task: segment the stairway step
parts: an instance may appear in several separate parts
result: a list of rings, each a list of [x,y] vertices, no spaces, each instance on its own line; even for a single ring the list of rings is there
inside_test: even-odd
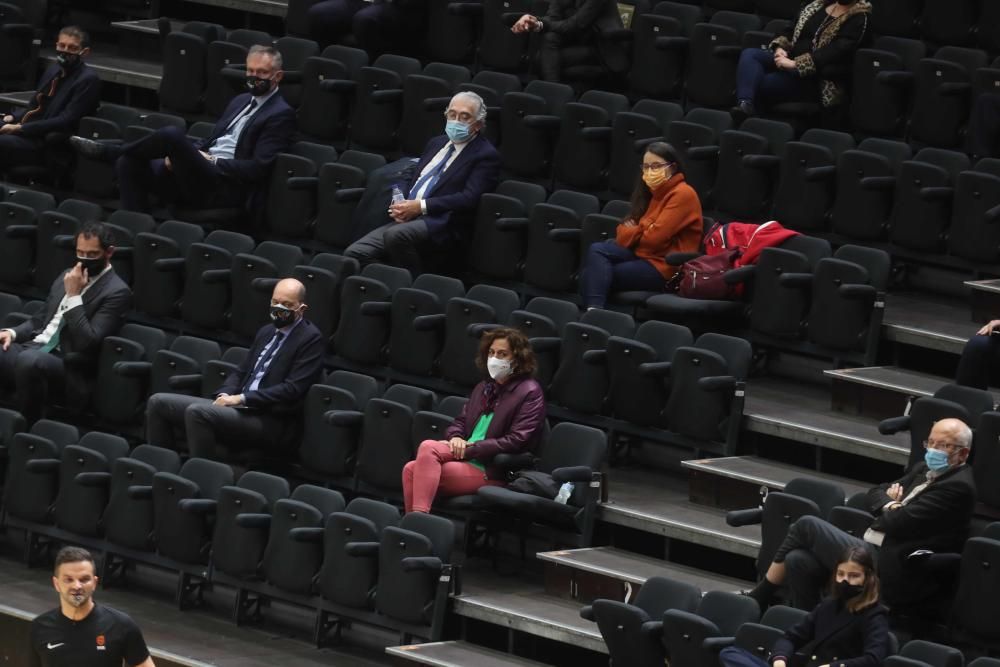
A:
[[[542,663],[497,651],[463,641],[444,641],[439,642],[390,647],[386,647],[386,653],[403,661],[436,667],[469,667],[473,665],[477,667],[544,667]]]
[[[150,36],[159,36],[159,19],[148,19],[121,21],[117,21],[110,23],[113,28],[127,32],[137,33]],[[179,30],[184,26],[184,21],[170,20],[171,31]]]
[[[0,103],[10,106],[19,107],[27,107],[38,92],[31,90],[29,91],[13,91],[0,93]]]
[[[243,11],[249,13],[284,17],[286,15],[288,8],[287,0],[187,0],[188,2]]]
[[[87,57],[87,64],[97,73],[101,80],[139,88],[158,90],[162,76],[163,66],[159,63],[107,54],[96,53]],[[48,63],[55,63],[55,49],[43,49],[40,56]]]
[[[969,306],[965,303],[922,295],[918,297],[904,294],[890,294],[887,299],[883,325],[885,339],[901,343],[960,355],[966,341],[976,328],[972,320]]]

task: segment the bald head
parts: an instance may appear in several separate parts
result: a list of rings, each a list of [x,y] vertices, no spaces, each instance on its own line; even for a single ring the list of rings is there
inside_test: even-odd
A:
[[[296,306],[306,303],[306,288],[299,280],[291,278],[287,278],[279,281],[275,287],[272,296],[272,300],[287,306],[285,300],[294,301]]]
[[[972,431],[962,420],[954,418],[946,418],[935,422],[927,439],[928,446],[932,445],[936,448],[947,450],[949,457],[949,465],[953,466],[965,462],[969,454],[972,442]]]

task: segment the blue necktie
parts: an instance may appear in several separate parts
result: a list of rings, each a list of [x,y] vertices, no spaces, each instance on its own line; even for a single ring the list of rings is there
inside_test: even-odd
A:
[[[275,335],[266,351],[262,351],[255,364],[252,372],[245,383],[243,390],[244,392],[249,391],[249,387],[253,384],[254,380],[261,371],[266,368],[268,363],[275,353],[285,333],[281,331],[276,331]]]
[[[445,153],[444,158],[431,170],[426,173],[418,180],[409,193],[409,199],[413,200],[421,190],[424,184],[428,183],[425,193],[430,193],[443,172],[455,150],[455,145],[450,142],[448,148]]]

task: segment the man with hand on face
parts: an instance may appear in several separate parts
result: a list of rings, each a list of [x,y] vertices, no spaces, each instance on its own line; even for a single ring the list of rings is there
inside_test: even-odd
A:
[[[82,155],[96,160],[115,161],[121,195],[122,208],[128,210],[149,211],[149,194],[154,194],[162,201],[202,207],[243,207],[256,189],[265,184],[275,157],[290,145],[296,129],[295,113],[277,89],[283,76],[281,54],[270,46],[251,47],[246,60],[246,85],[249,92],[236,96],[230,103],[208,138],[199,142],[192,142],[179,127],[165,127],[139,140],[119,146],[107,144],[76,136],[69,141]]]
[[[43,164],[46,150],[45,137],[51,133],[69,134],[76,131],[79,120],[97,110],[100,98],[100,78],[83,60],[90,54],[88,34],[76,26],[67,26],[60,31],[56,43],[56,63],[46,69],[39,82],[37,90],[28,107],[5,115],[0,120],[0,172],[10,167]]]
[[[270,313],[272,324],[266,324],[258,332],[242,365],[228,376],[217,392],[214,400],[170,393],[155,393],[147,403],[147,440],[149,444],[176,449],[175,429],[182,428],[185,433],[190,457],[217,458],[218,445],[234,448],[278,448],[294,442],[303,400],[311,385],[318,381],[322,373],[324,338],[316,326],[303,317],[307,308],[305,286],[295,278],[278,281],[272,293]]]
[[[37,617],[32,621],[30,635],[30,667],[155,667],[140,629],[127,614],[106,606],[96,604],[92,598],[98,582],[94,559],[88,551],[77,547],[64,547],[56,554],[53,585],[60,598],[60,606]]]
[[[0,330],[0,383],[13,386],[16,391],[18,407],[30,422],[37,418],[50,395],[59,393],[64,387],[68,405],[84,405],[91,390],[93,370],[102,340],[118,332],[133,298],[128,287],[116,274],[110,263],[114,250],[114,238],[110,228],[100,223],[87,223],[76,235],[76,263],[53,282],[44,309],[31,319],[13,328]],[[70,354],[73,363],[65,363]]]
[[[487,112],[485,103],[479,95],[471,92],[460,92],[453,97],[446,112],[446,134],[430,140],[409,181],[401,188],[406,199],[388,206],[390,222],[379,226],[350,245],[343,254],[358,260],[362,265],[385,262],[419,273],[421,268],[421,251],[432,245],[441,245],[464,237],[481,195],[494,189],[499,179],[500,157],[493,145],[479,133],[484,126]]]

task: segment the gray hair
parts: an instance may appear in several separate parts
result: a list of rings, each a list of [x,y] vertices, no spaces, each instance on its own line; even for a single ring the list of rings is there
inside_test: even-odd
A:
[[[968,449],[972,447],[973,433],[970,427],[963,422],[958,422],[962,425],[958,429],[956,436],[956,443],[959,448]]]
[[[481,96],[474,92],[470,91],[461,91],[453,96],[449,105],[449,109],[452,101],[453,102],[458,99],[465,99],[477,104],[477,110],[475,116],[475,121],[480,122],[480,121],[485,122],[487,114],[487,108],[485,102]]]
[[[280,52],[272,46],[268,45],[253,45],[248,52],[248,59],[253,56],[265,56],[269,57],[275,70],[281,70],[283,65],[283,60]]]

